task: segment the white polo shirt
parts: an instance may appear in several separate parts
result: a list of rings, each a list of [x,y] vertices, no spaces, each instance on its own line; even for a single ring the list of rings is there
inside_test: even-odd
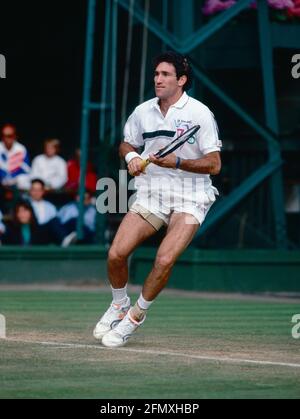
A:
[[[163,147],[170,143],[173,139],[195,125],[200,125],[201,128],[195,136],[181,147],[175,151],[175,154],[182,159],[198,159],[209,153],[221,150],[222,143],[219,139],[217,124],[213,114],[208,107],[199,101],[189,96],[184,92],[179,101],[170,107],[166,116],[162,114],[159,104],[159,98],[154,98],[144,103],[137,107],[129,118],[124,129],[124,141],[136,148],[141,147],[145,147],[140,157],[147,158],[151,152],[154,154]],[[177,169],[162,168],[151,163],[146,169],[146,173],[136,177],[135,186],[139,192],[145,183],[157,178],[161,188],[167,187],[168,182],[174,182],[178,185],[192,181],[194,190],[197,183],[197,190],[218,194],[217,189],[212,186],[210,175],[193,173]],[[189,193],[189,187],[184,188],[185,193]]]
[[[51,203],[45,200],[37,201],[31,199],[30,202],[32,206],[39,225],[42,225],[46,224],[52,220],[57,216],[57,211],[55,206]]]
[[[48,157],[44,154],[38,156],[33,160],[32,164],[31,179],[40,179],[44,181],[47,186],[54,190],[62,188],[66,184],[67,180],[67,164],[64,159],[57,155],[52,157]]]

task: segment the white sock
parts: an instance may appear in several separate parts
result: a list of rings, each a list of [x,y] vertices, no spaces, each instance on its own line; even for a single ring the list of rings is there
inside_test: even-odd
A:
[[[142,310],[148,310],[153,302],[154,301],[148,301],[144,299],[142,293],[141,293],[139,298],[137,302],[139,306]]]
[[[146,315],[147,311],[153,302],[153,301],[150,302],[145,300],[141,294],[138,300],[134,306],[130,309],[130,314],[134,320],[138,322],[142,322]]]
[[[113,299],[113,303],[117,304],[121,304],[121,303],[125,302],[128,297],[127,294],[127,284],[124,288],[116,289],[111,286]]]

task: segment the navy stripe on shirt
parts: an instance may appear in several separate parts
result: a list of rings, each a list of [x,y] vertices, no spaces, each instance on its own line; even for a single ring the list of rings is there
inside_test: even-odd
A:
[[[157,130],[159,131],[147,132],[143,133],[143,139],[150,139],[162,136],[169,137],[174,137],[174,136],[176,132],[175,131],[161,130]]]

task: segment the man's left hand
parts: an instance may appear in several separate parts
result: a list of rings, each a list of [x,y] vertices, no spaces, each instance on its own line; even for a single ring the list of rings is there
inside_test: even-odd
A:
[[[170,168],[176,169],[176,154],[174,153],[172,153],[162,158],[156,158],[154,154],[150,154],[149,157],[149,161],[150,159],[151,163],[155,164],[161,167]]]

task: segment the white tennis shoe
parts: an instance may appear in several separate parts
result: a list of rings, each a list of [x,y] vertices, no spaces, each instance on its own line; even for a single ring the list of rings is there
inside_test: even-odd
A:
[[[130,308],[130,298],[128,297],[123,305],[112,303],[108,309],[98,322],[94,330],[93,334],[96,340],[101,340],[105,334],[109,332],[113,329],[123,320]]]
[[[128,340],[134,333],[137,329],[145,320],[146,316],[144,318],[141,322],[138,322],[132,318],[129,311],[121,322],[112,330],[103,336],[102,340],[102,344],[107,347],[111,348],[115,348],[124,346]]]

